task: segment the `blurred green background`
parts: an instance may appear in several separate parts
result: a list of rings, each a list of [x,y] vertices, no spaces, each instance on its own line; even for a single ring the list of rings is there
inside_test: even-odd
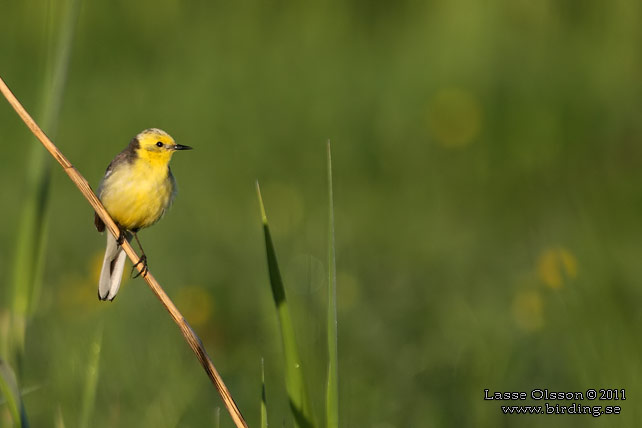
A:
[[[197,331],[251,426],[259,423],[260,359],[265,358],[269,418],[273,426],[292,426],[284,388],[281,345],[269,285],[254,181],[260,182],[296,324],[316,415],[322,415],[326,357],[325,321],[327,224],[325,141],[333,144],[338,279],[340,422],[344,427],[534,427],[635,426],[642,418],[639,398],[642,391],[642,262],[642,3],[636,0],[436,1],[201,2],[116,1],[82,2],[55,143],[95,188],[111,159],[143,128],[160,127],[196,150],[175,155],[172,166],[180,191],[174,207],[158,225],[140,233],[154,274]],[[94,231],[92,210],[57,165],[53,168],[42,289],[26,331],[25,355],[17,371],[32,426],[52,426],[58,412],[72,428],[78,420],[92,344],[103,328],[93,427],[211,427],[222,402],[164,310],[142,280],[126,280],[114,303],[100,303],[95,296],[105,238]],[[59,27],[64,2],[0,0],[0,74],[37,120],[42,106],[52,29]],[[6,330],[11,272],[33,138],[4,100],[0,102],[1,180],[0,271],[2,329]],[[504,416],[496,402],[483,401],[484,388],[494,391],[585,391],[589,388],[626,388],[626,402],[581,402],[588,405],[621,405],[619,416]],[[233,426],[223,408],[220,426]]]

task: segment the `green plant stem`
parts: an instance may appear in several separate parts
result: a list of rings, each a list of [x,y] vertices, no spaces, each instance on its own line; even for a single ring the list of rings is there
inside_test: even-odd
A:
[[[103,332],[102,324],[98,329],[93,343],[91,344],[89,362],[88,361],[87,369],[84,392],[82,398],[82,410],[80,416],[79,428],[85,428],[90,426],[89,422],[91,418],[94,409],[96,392],[98,382]]]
[[[38,144],[35,140],[32,144],[27,171],[27,190],[19,225],[12,276],[11,321],[11,338],[7,343],[10,348],[3,351],[19,364],[24,347],[26,325],[28,316],[34,311],[41,289],[47,233],[51,161],[45,152],[41,150]],[[80,8],[80,0],[70,0],[65,9],[59,32],[55,53],[48,63],[47,69],[52,71],[46,75],[52,75],[44,87],[42,117],[43,128],[53,137],[56,133],[72,49],[72,43]],[[53,33],[54,23],[50,23],[50,33]],[[50,16],[54,15],[49,9]]]
[[[262,385],[261,392],[260,420],[260,428],[268,428],[267,411],[266,393],[265,380],[265,376],[264,361],[265,360],[261,359],[261,381]]]
[[[0,359],[0,391],[5,398],[16,428],[28,428],[29,424],[28,423],[24,406],[16,377],[14,372],[9,365],[4,360]]]
[[[269,229],[268,222],[259,186],[257,181],[257,193],[260,206],[265,239],[268,268],[270,282],[280,327],[284,352],[286,387],[295,422],[300,428],[306,428],[315,426],[303,373],[303,367],[299,354],[292,319],[290,313],[273,243]]]
[[[336,268],[333,195],[332,173],[331,150],[330,142],[328,140],[327,148],[328,200],[329,207],[328,214],[328,296],[327,333],[328,355],[328,365],[326,399],[326,424],[327,428],[338,428],[339,401],[338,398],[338,344],[337,321]]]

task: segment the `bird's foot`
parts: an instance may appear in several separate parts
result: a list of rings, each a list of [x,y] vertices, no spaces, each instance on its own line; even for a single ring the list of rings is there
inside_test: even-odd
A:
[[[142,275],[144,278],[148,272],[149,268],[148,270],[147,258],[145,254],[142,254],[138,262],[133,265],[131,275],[129,276],[133,275],[134,271],[138,265],[142,264],[143,266],[133,278],[136,278]]]
[[[123,233],[123,230],[119,229],[119,235],[117,239],[116,240],[118,246],[121,246],[126,239],[126,235],[124,231]]]

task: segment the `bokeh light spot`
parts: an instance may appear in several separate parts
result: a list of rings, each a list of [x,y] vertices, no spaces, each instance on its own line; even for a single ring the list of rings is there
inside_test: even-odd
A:
[[[90,276],[97,286],[99,281],[100,275],[105,254],[104,255],[104,251],[100,251],[102,252],[95,253],[90,262],[90,272],[91,272]]]
[[[204,325],[211,317],[213,310],[213,302],[209,293],[201,287],[197,286],[184,286],[179,289],[176,299],[176,304],[184,314],[191,325],[198,326]]]
[[[553,289],[558,289],[562,287],[567,280],[576,278],[578,269],[577,259],[568,249],[561,247],[545,249],[540,255],[537,265],[538,278],[547,286]]]
[[[431,134],[438,143],[446,147],[463,147],[469,144],[479,135],[482,125],[482,110],[477,100],[470,92],[457,88],[447,88],[439,91],[430,102],[428,113],[428,125]]]

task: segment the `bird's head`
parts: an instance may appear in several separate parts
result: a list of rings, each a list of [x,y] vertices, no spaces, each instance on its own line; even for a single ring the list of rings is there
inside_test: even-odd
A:
[[[191,150],[192,147],[174,143],[174,139],[164,131],[156,128],[151,128],[145,130],[138,134],[133,142],[136,153],[140,159],[144,159],[154,164],[168,164],[174,152],[178,150]]]

